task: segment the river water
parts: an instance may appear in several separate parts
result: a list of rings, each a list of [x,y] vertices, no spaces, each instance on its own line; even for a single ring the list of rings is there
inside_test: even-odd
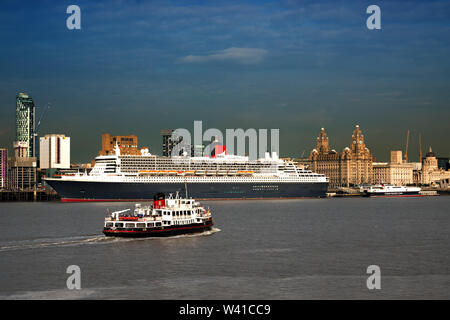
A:
[[[0,299],[419,299],[450,299],[450,196],[416,198],[373,198],[240,201],[203,201],[204,206],[210,206],[215,222],[215,230],[203,234],[180,236],[171,238],[127,239],[105,238],[101,233],[106,209],[116,210],[134,207],[132,203],[64,203],[56,202],[18,203],[0,203]],[[366,283],[368,278],[367,269],[371,264],[379,266],[381,274],[381,290],[368,290]],[[81,271],[81,290],[69,290],[66,285],[69,265],[78,265]]]

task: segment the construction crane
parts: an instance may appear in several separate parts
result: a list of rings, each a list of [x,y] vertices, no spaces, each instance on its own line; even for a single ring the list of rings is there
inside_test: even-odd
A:
[[[48,102],[42,111],[38,121],[35,127],[34,131],[34,135],[37,136],[37,133],[39,129],[40,125],[40,124],[48,109],[50,108],[50,104]]]
[[[33,137],[34,135],[35,149],[34,147],[36,157],[39,158],[39,152],[37,152],[38,148],[37,149],[38,137],[38,131],[42,120],[46,113],[50,107],[50,105],[51,104],[47,103],[42,110],[38,121],[34,128]]]
[[[405,156],[405,162],[408,163],[408,149],[409,141],[410,131],[408,128],[407,135],[406,143]]]
[[[419,131],[419,162],[422,162],[422,143],[421,134]]]

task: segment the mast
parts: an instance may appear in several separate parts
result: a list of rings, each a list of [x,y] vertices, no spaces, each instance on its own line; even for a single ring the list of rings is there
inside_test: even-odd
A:
[[[408,163],[408,149],[409,141],[410,131],[408,128],[407,135],[406,143],[405,156],[405,162]]]
[[[419,131],[419,161],[421,164],[422,160],[422,143],[421,134]]]

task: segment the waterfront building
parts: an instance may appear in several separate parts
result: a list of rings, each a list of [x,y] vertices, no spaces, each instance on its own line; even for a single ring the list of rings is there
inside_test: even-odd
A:
[[[324,128],[321,128],[319,135],[316,140],[316,148],[312,150],[310,155],[309,160],[310,169],[314,172],[323,174],[329,178],[329,186],[332,187],[342,186],[341,166],[341,162],[340,155],[335,149],[330,150],[329,144],[329,140]],[[308,165],[308,163],[302,162],[303,163],[298,162],[304,165]]]
[[[28,94],[24,93],[19,93],[16,97],[16,141],[26,142],[28,145],[26,157],[35,157],[35,141],[34,137],[35,123],[35,105],[33,100]]]
[[[448,170],[450,169],[450,165],[449,158],[447,157],[441,157],[435,156],[435,157],[437,161],[437,165],[439,169]],[[426,159],[426,157],[423,157],[422,160],[423,163]]]
[[[316,142],[316,148],[311,151],[309,159],[310,161],[310,169],[314,172],[323,174],[330,178],[330,186],[346,186],[370,183],[372,182],[372,168],[373,158],[365,143],[364,135],[357,124],[352,135],[352,141],[350,147],[346,147],[341,154],[332,148],[330,151],[329,141],[324,129],[322,127]]]
[[[417,167],[417,163],[409,163],[403,162],[402,157],[402,151],[391,151],[391,159],[390,163],[386,162],[373,162],[373,178],[372,182],[375,184],[391,184],[399,186],[402,186],[415,183],[413,176],[414,171]]]
[[[138,149],[138,139],[136,135],[115,136],[111,136],[110,134],[106,133],[102,135],[102,148],[99,152],[99,156],[109,155],[114,154],[114,148],[116,144],[120,147],[121,154],[128,155],[141,155],[141,150]]]
[[[70,169],[70,138],[62,134],[48,134],[40,138],[40,169],[49,169],[53,168],[58,169]]]
[[[6,148],[0,148],[0,190],[5,189],[6,189],[7,185],[7,181],[8,161],[8,149]]]
[[[8,159],[8,166],[7,189],[12,190],[29,190],[34,189],[37,185],[37,159],[34,157],[15,157]]]
[[[431,145],[422,165],[422,169],[417,176],[417,182],[423,185],[432,185],[436,183],[441,180],[445,180],[450,178],[450,171],[439,168],[438,164],[438,160],[432,150]]]
[[[396,151],[391,151],[391,164],[401,164],[403,163],[402,152],[401,150],[394,150]]]

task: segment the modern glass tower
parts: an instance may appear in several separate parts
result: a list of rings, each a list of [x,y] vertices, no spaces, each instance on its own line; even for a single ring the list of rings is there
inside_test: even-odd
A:
[[[28,147],[27,154],[28,157],[35,157],[35,141],[34,137],[35,119],[35,105],[33,99],[25,93],[19,93],[16,97],[16,141],[23,141],[28,143]]]

